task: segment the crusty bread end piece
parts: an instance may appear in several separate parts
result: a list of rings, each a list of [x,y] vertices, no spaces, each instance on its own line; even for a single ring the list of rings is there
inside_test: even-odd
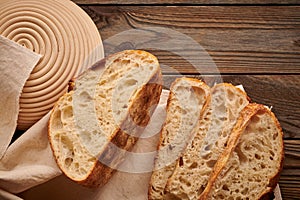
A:
[[[109,179],[117,167],[123,160],[127,151],[131,149],[136,142],[139,135],[143,129],[147,124],[154,109],[158,103],[162,89],[162,76],[157,58],[148,52],[137,50],[127,50],[112,55],[98,62],[89,70],[76,79],[72,85],[73,90],[61,97],[54,107],[51,114],[49,122],[49,138],[53,153],[58,165],[67,177],[85,186],[91,187],[104,185]],[[98,70],[104,66],[104,71]]]
[[[221,155],[215,166],[212,174],[205,189],[200,198],[202,200],[210,199],[251,200],[265,199],[274,189],[278,181],[281,168],[282,170],[284,154],[283,133],[279,123],[275,116],[269,109],[262,105],[253,103],[248,105],[242,112],[237,122],[229,139],[227,147]]]
[[[186,200],[199,198],[200,195],[206,186],[209,177],[215,163],[227,144],[227,141],[241,110],[249,103],[246,93],[231,84],[225,83],[214,85],[202,110],[199,122],[193,131],[194,133],[193,140],[188,145],[184,154],[180,157],[174,172],[168,181],[165,190],[165,199],[182,199]]]
[[[149,188],[148,196],[150,200],[156,200],[163,199],[164,195],[163,193],[168,179],[172,174],[178,160],[182,153],[185,149],[190,137],[192,129],[198,122],[203,105],[209,92],[209,87],[203,82],[197,79],[182,77],[184,78],[178,78],[171,84],[169,96],[167,103],[167,114],[165,122],[161,132],[160,142],[159,143],[157,156],[155,160],[154,170],[151,177]]]

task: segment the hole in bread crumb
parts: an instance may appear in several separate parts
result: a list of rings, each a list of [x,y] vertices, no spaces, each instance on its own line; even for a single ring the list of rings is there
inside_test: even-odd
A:
[[[57,111],[53,113],[53,118],[52,116],[53,122],[53,129],[61,129],[63,128],[63,124],[61,120],[61,112],[62,111],[58,110]]]
[[[224,144],[224,147],[227,147],[227,140]]]
[[[227,92],[228,98],[228,100],[232,102],[235,98],[235,95],[233,91],[232,90],[228,90]]]
[[[190,166],[190,167],[188,168],[193,169],[197,168],[198,164],[199,163],[193,162]]]
[[[65,107],[62,111],[62,119],[65,120],[73,117],[73,110],[71,106],[67,106],[69,107]]]
[[[215,146],[218,146],[219,145],[219,141],[218,140],[215,142]]]
[[[255,158],[259,160],[261,159],[261,156],[257,154],[255,154]]]
[[[179,159],[179,165],[180,167],[184,165],[183,158],[181,156]]]
[[[235,151],[237,154],[239,158],[240,163],[246,163],[248,160],[247,156],[246,156],[242,150],[240,143],[239,146],[238,144],[235,150]]]
[[[208,160],[210,161],[206,162],[207,166],[211,168],[213,168],[216,162],[216,160]]]
[[[191,185],[191,183],[190,182],[186,182],[186,184],[189,188]]]
[[[220,117],[221,122],[222,121],[226,121],[227,119],[227,117]]]
[[[68,167],[72,164],[73,160],[73,158],[66,158],[65,161],[65,166]]]
[[[249,189],[248,188],[244,188],[241,193],[244,195],[246,195],[247,194]]]
[[[121,63],[123,65],[128,65],[130,62],[130,60],[122,60]]]
[[[216,199],[225,199],[224,195],[222,194],[218,194]]]
[[[273,141],[274,139],[275,141],[278,136],[278,132],[275,132],[273,135]]]
[[[270,160],[273,160],[273,158],[274,157],[270,156]]]
[[[239,104],[242,105],[243,105],[244,99],[242,98],[239,99]]]
[[[252,149],[252,146],[247,144],[244,146],[244,150],[249,151]]]
[[[204,190],[205,188],[204,184],[203,186],[202,184],[201,187],[195,192],[197,192],[197,196],[200,196]]]
[[[67,96],[67,100],[68,102],[72,102],[73,100],[72,101],[72,96]]]
[[[204,148],[205,151],[210,151],[212,147],[212,144],[208,144],[210,145],[206,145]]]
[[[134,79],[129,79],[125,81],[124,84],[124,85],[128,87],[136,85],[138,81]]]
[[[79,163],[76,163],[74,164],[75,168],[79,168]]]
[[[155,187],[152,185],[151,187],[153,191],[157,191]]]
[[[206,121],[209,121],[209,118],[208,117],[204,117],[205,122]]]
[[[222,187],[223,190],[229,191],[229,189],[227,185],[225,183]]]
[[[262,169],[266,168],[266,165],[262,163],[260,165]]]

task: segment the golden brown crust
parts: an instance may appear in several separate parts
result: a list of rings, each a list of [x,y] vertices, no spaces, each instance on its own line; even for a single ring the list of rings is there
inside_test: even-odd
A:
[[[281,127],[277,119],[273,113],[267,108],[263,105],[254,103],[249,103],[244,109],[241,113],[239,118],[232,132],[228,141],[228,144],[216,163],[210,177],[207,185],[200,197],[199,200],[204,200],[208,199],[212,191],[212,188],[215,183],[217,178],[228,161],[237,144],[241,134],[242,134],[249,123],[252,116],[259,112],[265,112],[269,114],[275,122],[283,141],[283,135]],[[284,148],[281,146],[281,150],[282,158],[280,162],[280,167],[277,173],[274,177],[270,179],[269,188],[265,190],[265,192],[257,199],[266,199],[270,197],[271,193],[276,186],[278,182],[280,173],[282,169],[283,163]]]
[[[227,143],[227,147],[224,150],[215,164],[212,172],[211,173],[209,180],[204,190],[201,195],[200,194],[199,200],[204,200],[208,199],[208,197],[217,178],[228,161],[233,150],[240,136],[240,135],[246,127],[247,124],[253,114],[257,112],[257,110],[252,109],[251,110],[252,106],[250,103],[249,105],[245,107],[243,111],[240,114],[240,116],[236,123],[235,127],[234,127],[230,136]]]
[[[279,148],[282,149],[281,153],[281,157],[280,166],[277,174],[272,178],[271,178],[268,186],[270,189],[271,190],[267,191],[263,194],[261,196],[259,199],[260,200],[264,200],[273,199],[274,195],[273,191],[275,188],[278,182],[279,182],[280,174],[283,168],[284,156],[284,141],[283,143],[282,141],[282,146]],[[280,124],[274,113],[267,109],[272,118],[276,125],[278,130],[281,135],[281,139],[283,140],[284,135]]]
[[[167,101],[166,107],[166,111],[169,110],[170,105],[170,101],[171,101],[173,95],[174,95],[170,90],[169,95]],[[160,145],[162,142],[163,138],[162,133],[162,128],[159,133],[159,143],[158,141],[156,149],[158,150],[160,149]],[[149,184],[148,187],[148,199],[152,199],[150,198],[151,196],[151,184]],[[172,87],[175,83],[179,81],[178,77],[171,85],[170,88],[172,88]],[[163,126],[165,126],[166,122],[165,123],[164,121]],[[158,158],[155,158],[154,161],[154,163],[151,164],[154,164],[155,162],[155,160]]]
[[[170,106],[170,103],[172,102],[170,102],[173,97],[174,94],[173,93],[171,89],[170,91],[167,101],[166,107],[166,111],[168,111]],[[159,150],[160,145],[162,142],[163,138],[162,133],[162,128],[159,134],[160,136],[159,141],[157,145],[157,150]],[[179,81],[180,81],[180,78],[176,78],[172,83],[170,87],[171,88]],[[200,80],[186,77],[185,77],[182,78],[192,81],[196,81],[203,82],[201,81]],[[163,126],[165,126],[166,122],[164,122]]]
[[[240,93],[242,97],[243,96],[248,100],[249,98],[246,93],[242,90],[238,88],[230,83],[219,83],[212,87],[210,91],[210,94],[207,96],[206,101],[202,108],[202,111],[200,112],[200,116],[199,120],[205,120],[206,116],[205,116],[208,112],[210,109],[212,101],[212,97],[215,92],[223,89],[225,94],[225,91],[230,90],[227,88],[231,88],[238,93]],[[170,189],[174,183],[174,178],[172,181],[172,177],[170,177],[165,188],[165,192],[171,197],[172,198],[179,198],[179,196],[176,197],[172,192],[177,190],[177,188],[173,187],[172,189],[173,191]],[[205,188],[201,189],[199,188],[199,194]],[[179,174],[178,172],[178,176],[180,176]],[[186,194],[182,194],[183,196]],[[190,197],[186,197],[184,198],[188,198]],[[175,196],[173,197],[170,196]],[[224,98],[226,98],[225,96]],[[177,186],[178,188],[178,185]]]
[[[59,106],[58,102],[60,102],[63,97],[64,96],[60,97],[56,103],[54,105],[51,111],[50,110],[50,115],[48,125],[48,133],[47,135],[48,139],[51,149],[52,152],[54,156],[56,162],[61,171],[64,171],[61,169],[63,169],[59,162],[58,161],[55,155],[54,148],[54,147],[51,141],[51,135],[50,137],[51,130],[50,126],[51,126],[53,118],[54,110],[57,110],[58,105]]]
[[[193,78],[186,77],[182,77],[180,78],[176,78],[172,83],[170,87],[170,92],[167,100],[166,111],[167,113],[169,109],[170,111],[170,105],[173,98],[174,100],[174,94],[172,89],[179,81],[184,80],[187,82],[189,82],[195,93],[199,95],[200,92],[204,92],[206,93],[205,98],[207,97],[210,90],[210,87],[207,85],[201,80]],[[163,142],[163,138],[164,140],[162,133],[163,129],[161,129],[160,134],[159,132],[160,136],[159,141],[157,145],[157,150],[160,150],[160,147]],[[148,187],[148,199],[153,199],[153,196],[152,198],[153,193],[151,181]],[[164,127],[166,124],[166,120],[163,125]],[[157,158],[155,158],[154,161],[155,164]],[[201,85],[201,88],[198,86]]]
[[[138,139],[139,135],[132,135],[132,133],[127,133],[122,130],[131,130],[136,125],[144,127],[148,124],[151,114],[147,113],[147,109],[158,104],[160,96],[162,89],[162,74],[158,71],[148,84],[145,85],[138,93],[134,99],[132,105],[136,106],[130,108],[129,114],[126,119],[118,130],[114,135],[111,140],[111,144],[107,146],[101,157],[99,157],[100,162],[97,162],[93,170],[88,177],[84,180],[79,182],[81,184],[90,187],[98,187],[103,185],[108,182],[110,178],[115,171],[116,170],[102,163],[110,163],[119,158],[119,149],[130,151]],[[140,112],[141,110],[145,111],[137,118],[137,112]],[[139,131],[135,131],[133,132],[140,133]]]
[[[209,86],[208,86],[202,81],[198,79],[186,77],[182,77],[182,79],[186,79],[187,81],[199,83],[203,85],[204,89],[208,91],[210,90]],[[171,89],[169,95],[169,96],[167,100],[166,109],[167,110],[169,110],[170,104],[171,99],[173,99],[173,94]],[[157,146],[157,150],[159,150],[159,147],[162,142],[163,138],[162,137],[161,130],[159,134],[160,134],[160,137],[159,142]],[[179,80],[180,82],[180,78],[176,78],[172,83],[170,87],[171,88],[175,85],[176,85]],[[165,123],[162,125],[165,126]],[[209,96],[208,94],[207,96]]]
[[[111,164],[114,166],[124,159],[124,154],[120,155],[118,149],[122,149],[126,151],[130,151],[137,140],[140,132],[139,127],[144,128],[148,123],[152,114],[147,111],[150,107],[154,108],[158,103],[162,89],[162,75],[160,69],[157,70],[150,79],[136,94],[133,98],[131,105],[129,107],[129,112],[126,118],[121,125],[122,126],[111,135],[111,142],[106,147],[99,157],[97,163],[96,161],[92,170],[85,179],[79,181],[75,180],[68,176],[67,177],[76,182],[84,186],[91,187],[96,187],[104,185],[110,178],[115,171],[116,170],[106,165],[107,164]],[[53,154],[60,169],[63,171],[63,168],[58,161],[55,156],[53,145],[51,142],[50,133],[51,135],[50,128],[53,116],[53,110],[57,109],[59,103],[56,103],[51,113],[48,128],[48,136]],[[114,54],[99,61],[90,68],[92,70],[96,70],[105,66],[107,60],[117,54]],[[155,60],[157,59],[153,55],[141,50],[127,50],[126,53],[146,54]],[[74,79],[70,83],[69,92],[75,89],[74,84]],[[133,135],[130,131],[136,132]],[[150,111],[151,113],[154,109]]]

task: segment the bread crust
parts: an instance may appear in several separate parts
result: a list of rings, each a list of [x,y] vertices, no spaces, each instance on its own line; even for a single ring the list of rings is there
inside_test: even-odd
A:
[[[119,153],[118,149],[122,149],[127,151],[131,150],[138,139],[139,135],[133,136],[131,133],[129,134],[122,130],[124,128],[119,128],[113,135],[110,142],[114,145],[108,145],[98,160],[102,160],[104,162],[96,162],[93,170],[86,179],[78,182],[82,185],[90,187],[97,187],[102,186],[107,183],[112,175],[116,170],[102,163],[108,163],[112,162],[117,159],[124,159],[124,156],[119,157],[118,153]],[[126,129],[130,129],[137,125],[145,127],[148,123],[152,114],[153,113],[143,112],[137,119],[135,114],[138,110],[142,110],[146,111],[145,108],[158,105],[160,95],[162,90],[162,77],[160,72],[157,72],[152,78],[149,84],[144,85],[140,90],[134,99],[133,105],[139,105],[136,107],[131,107],[128,115],[121,126],[125,123]],[[132,125],[132,116],[134,122]],[[137,133],[141,133],[138,130]]]
[[[192,182],[197,181],[191,179],[197,179],[200,175],[196,178],[195,176],[196,172],[191,173],[190,169],[182,169],[183,166],[177,165],[175,170],[172,176],[168,179],[167,184],[164,191],[167,196],[167,199],[195,199],[198,197],[191,197],[186,193],[188,189],[183,188],[179,188],[180,186],[178,183],[180,178],[177,177],[184,176]],[[210,95],[208,95],[205,104],[204,104],[200,113],[199,123],[196,126],[193,132],[195,132],[194,137],[192,140],[194,142],[195,138],[201,139],[199,138],[203,137],[202,140],[206,137],[203,134],[199,135],[198,130],[201,122],[205,123],[207,115],[211,112],[210,110],[212,107],[215,92],[224,90],[224,92],[230,89],[232,89],[236,92],[235,96],[241,95],[248,104],[249,98],[245,92],[239,88],[238,88],[230,83],[220,83],[211,88]],[[190,145],[183,156],[192,156],[191,154],[186,152],[193,151],[198,151],[194,145],[193,150]],[[195,195],[199,195],[204,188],[200,187],[191,191],[195,191]],[[223,127],[221,132],[223,132],[227,126]],[[200,143],[204,143],[203,141]],[[203,146],[203,144],[200,145]]]
[[[216,163],[209,179],[208,183],[206,187],[199,198],[199,200],[204,200],[208,199],[212,191],[212,188],[216,182],[217,178],[228,161],[238,142],[240,136],[243,132],[249,123],[251,118],[258,112],[266,112],[271,116],[275,123],[279,132],[281,140],[283,141],[283,133],[280,125],[277,119],[273,113],[267,108],[263,105],[254,103],[250,103],[245,107],[240,116],[229,138],[227,147],[226,147]],[[268,187],[259,197],[258,199],[269,199],[269,198],[277,184],[279,179],[280,173],[283,167],[284,153],[284,147],[282,142],[281,150],[281,154],[280,167],[275,175],[270,179]]]
[[[210,89],[209,86],[208,86],[203,82],[201,80],[187,77],[182,77],[182,79],[186,79],[188,81],[196,82],[204,85],[202,86],[208,91]],[[171,92],[173,91],[170,91],[168,99],[167,98],[166,110],[169,110],[170,104],[172,102],[170,102],[172,98],[175,95]],[[160,134],[159,143],[157,145],[157,150],[159,150],[159,147],[162,142],[163,138],[162,133],[161,135],[162,129],[159,134]],[[171,87],[176,84],[176,83],[180,81],[180,80],[178,77],[171,85]],[[165,124],[164,122],[163,127]],[[208,97],[207,95],[206,98]],[[205,106],[204,104],[203,106]]]
[[[174,100],[174,95],[175,95],[172,89],[176,85],[181,81],[183,80],[189,83],[194,92],[197,96],[200,95],[203,96],[203,102],[205,102],[210,90],[209,86],[207,85],[202,81],[198,79],[185,77],[180,77],[182,78],[178,78],[171,84],[169,96],[167,100],[166,111],[168,112],[170,109],[170,105],[173,98]],[[153,183],[151,182],[156,180],[152,180],[152,176],[148,188],[148,198],[149,200],[156,199],[155,194],[152,188]],[[159,142],[158,142],[157,146],[157,150],[160,150],[160,147],[163,142],[164,138],[163,133],[163,128],[162,128],[159,134],[160,134]],[[165,121],[163,125],[163,127],[167,125],[167,121]],[[205,93],[205,95],[201,94],[203,95],[200,94],[200,90]],[[154,163],[156,162],[158,158],[156,157],[154,161]],[[176,164],[176,160],[175,162],[172,164]],[[172,165],[171,165],[167,167],[172,167]],[[192,139],[191,136],[190,134],[190,139]],[[173,171],[175,169],[175,165],[174,167]]]
[[[119,127],[115,132],[111,134],[110,142],[100,154],[91,171],[83,180],[74,180],[66,174],[68,178],[84,186],[91,187],[96,187],[103,186],[110,178],[116,170],[106,165],[112,163],[115,168],[124,158],[124,154],[119,155],[119,149],[130,151],[138,139],[140,131],[147,125],[154,110],[159,101],[162,90],[162,76],[159,66],[156,71],[150,76],[149,81],[140,88],[131,99],[131,102],[129,106],[129,111]],[[122,54],[124,52],[120,52],[112,55],[99,61],[92,66],[90,70],[96,70],[102,68],[106,65],[108,60],[118,54]],[[58,103],[56,103],[53,108],[48,125],[48,136],[53,154],[55,155],[53,144],[51,142],[50,131],[53,115],[53,111],[58,108]],[[149,56],[158,64],[157,58],[147,52],[139,50],[127,50],[126,53],[145,54],[149,57]],[[70,84],[69,91],[76,89],[76,84],[74,87],[74,80]],[[54,156],[59,168],[63,171],[63,167]],[[134,134],[133,134],[129,131],[134,131]],[[84,77],[84,74],[80,75]]]

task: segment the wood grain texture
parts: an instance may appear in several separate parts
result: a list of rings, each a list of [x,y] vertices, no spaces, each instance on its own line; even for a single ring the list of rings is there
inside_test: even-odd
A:
[[[249,5],[250,4],[258,4],[262,5],[275,4],[299,4],[299,1],[295,0],[286,0],[282,1],[274,0],[250,0],[252,1],[246,0],[196,0],[192,1],[182,0],[174,0],[170,1],[164,0],[145,0],[141,1],[135,0],[126,0],[122,1],[112,0],[73,0],[75,3],[80,4],[99,4],[97,5],[106,4],[120,4],[124,5],[131,4],[156,4],[161,5],[168,4],[180,4],[199,5],[208,4],[206,5],[217,4],[245,4]]]
[[[163,67],[164,73],[174,73],[169,71],[168,66],[171,66],[182,73],[194,73],[199,71],[195,69],[195,64],[191,64],[190,62],[196,63],[200,68],[202,73],[216,73],[209,67],[212,58],[220,73],[277,73],[282,74],[291,72],[300,74],[300,6],[187,6],[81,6],[92,18],[98,27],[107,50],[110,52],[131,48],[142,48],[147,50],[158,56],[161,63],[167,67]],[[148,30],[153,27],[160,28],[167,28],[169,33],[162,33],[158,31]],[[185,35],[185,39],[175,39],[171,37],[173,33]],[[142,30],[142,34],[128,32],[128,30]],[[122,32],[122,39],[111,39]],[[206,54],[202,54],[198,52],[199,47],[203,48]],[[196,44],[190,45],[187,41],[194,40]]]
[[[284,163],[283,170],[280,177],[279,183],[281,190],[282,196],[284,200],[289,199],[295,199],[299,198],[300,190],[300,140],[286,140],[284,141],[285,145],[285,158]]]
[[[164,87],[168,89],[172,81],[181,76],[195,77],[204,80],[210,85],[219,82],[229,82],[235,84],[242,84],[252,101],[270,106],[279,120],[284,132],[285,152],[284,168],[280,178],[280,186],[283,199],[300,199],[300,89],[300,6],[295,6],[299,1],[284,1],[276,2],[271,0],[237,1],[232,0],[226,1],[194,1],[193,3],[180,0],[168,2],[168,5],[174,4],[197,4],[202,6],[143,6],[139,5],[129,6],[121,6],[117,4],[125,5],[137,4],[136,0],[130,0],[119,2],[115,1],[77,0],[76,3],[81,3],[81,7],[91,16],[98,28],[104,42],[106,54],[127,49],[145,49],[157,56],[163,69]],[[295,4],[292,6],[248,6],[252,4]],[[160,5],[166,3],[165,1],[145,1],[138,4],[155,4]],[[204,6],[204,4],[222,4],[219,6]],[[168,29],[165,33],[159,29]],[[192,39],[196,43],[189,43]],[[201,52],[199,46],[203,48]]]

